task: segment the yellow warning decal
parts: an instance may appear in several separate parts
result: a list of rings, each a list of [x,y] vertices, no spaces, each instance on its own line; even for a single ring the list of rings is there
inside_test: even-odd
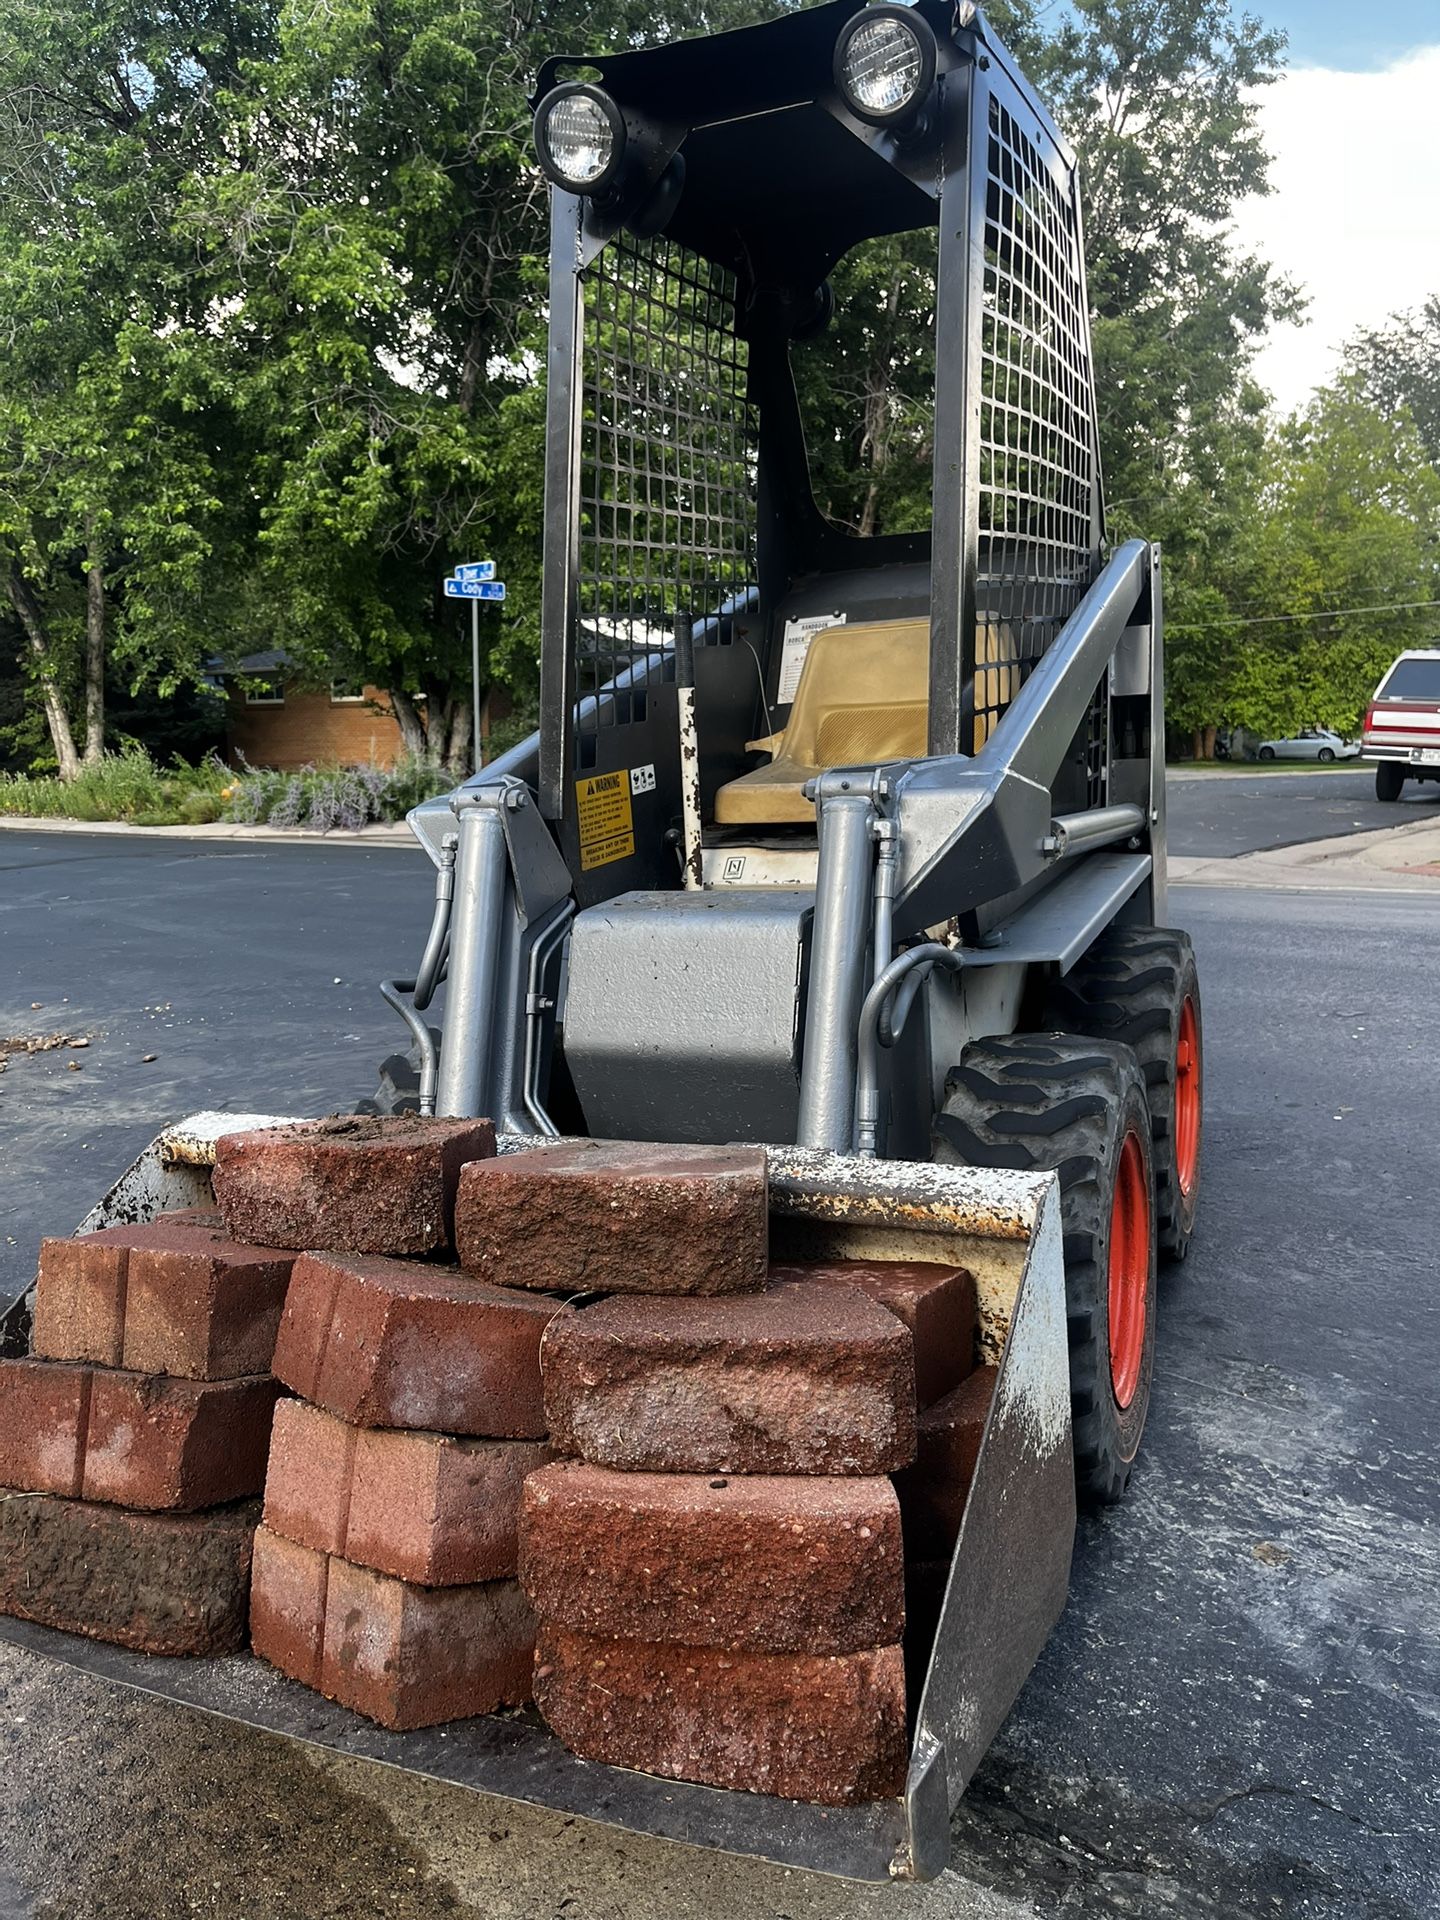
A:
[[[629,856],[635,849],[629,773],[628,769],[587,777],[576,781],[578,834],[582,871],[587,871]]]

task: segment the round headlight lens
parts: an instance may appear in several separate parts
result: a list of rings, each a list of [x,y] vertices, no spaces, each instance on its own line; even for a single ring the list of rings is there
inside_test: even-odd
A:
[[[613,102],[593,88],[561,88],[542,101],[536,115],[536,144],[543,167],[554,181],[573,193],[596,192],[614,176],[624,147],[624,123]]]
[[[936,45],[925,22],[908,17],[908,8],[886,6],[867,10],[846,26],[837,47],[836,78],[849,106],[861,117],[881,123],[901,118],[917,106],[934,81]]]

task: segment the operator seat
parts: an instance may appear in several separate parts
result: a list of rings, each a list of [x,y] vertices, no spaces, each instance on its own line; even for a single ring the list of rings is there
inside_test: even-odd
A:
[[[770,763],[724,784],[716,794],[714,818],[721,825],[767,826],[814,823],[815,808],[802,792],[805,784],[829,767],[875,764],[924,756],[927,746],[929,650],[929,619],[902,619],[827,628],[814,635],[805,658],[786,727],[778,733],[746,743],[750,751],[770,751]]]

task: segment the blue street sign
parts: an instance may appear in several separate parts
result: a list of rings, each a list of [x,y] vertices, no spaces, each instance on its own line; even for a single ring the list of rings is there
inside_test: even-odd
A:
[[[444,593],[446,597],[492,602],[503,602],[507,596],[504,582],[448,578],[444,582]]]
[[[491,581],[495,578],[496,562],[489,560],[472,563],[466,563],[456,566],[453,571],[453,577],[460,581]]]

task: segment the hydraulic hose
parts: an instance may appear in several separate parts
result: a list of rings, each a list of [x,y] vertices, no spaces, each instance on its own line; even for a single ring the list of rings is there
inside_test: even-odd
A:
[[[436,876],[434,912],[422,960],[414,984],[414,1006],[419,1012],[428,1008],[443,977],[448,960],[451,916],[454,892],[458,835],[447,832],[442,842]]]
[[[433,1115],[435,1111],[438,1076],[438,1054],[433,1034],[427,1024],[403,997],[407,994],[414,995],[416,984],[413,980],[394,980],[380,982],[380,991],[386,1002],[406,1024],[418,1049],[420,1061],[420,1111],[422,1115]]]

